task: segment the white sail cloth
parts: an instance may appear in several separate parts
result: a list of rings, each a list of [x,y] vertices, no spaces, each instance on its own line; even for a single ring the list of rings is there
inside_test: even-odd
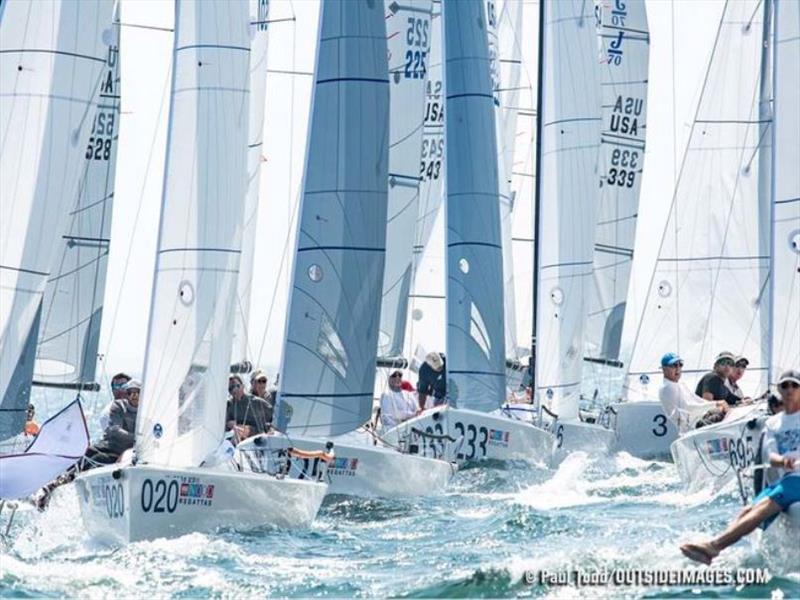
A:
[[[542,29],[544,54],[540,57],[543,73],[541,113],[542,126],[539,216],[540,223],[537,244],[539,259],[537,311],[537,336],[536,391],[547,405],[564,420],[577,419],[582,367],[582,356],[588,293],[591,285],[593,250],[599,178],[597,167],[601,114],[600,88],[593,3],[545,0],[544,23]]]
[[[773,189],[771,223],[772,230],[771,295],[772,305],[771,323],[770,382],[774,384],[782,371],[800,366],[800,167],[800,65],[800,2],[780,1],[775,3],[774,92],[773,143],[774,147],[773,168]]]
[[[197,466],[219,443],[223,434],[228,373],[241,241],[241,232],[247,184],[248,97],[250,40],[247,0],[180,0],[176,4],[173,76],[165,174],[153,296],[144,371],[142,398],[138,416],[136,448],[140,461],[171,466]]]
[[[335,435],[351,431],[367,421],[371,412],[377,348],[386,233],[389,132],[389,88],[384,4],[331,0],[323,2],[303,193],[283,355],[277,421],[278,429],[305,435]]]
[[[68,232],[62,239],[60,256],[56,260],[45,290],[34,371],[34,380],[48,383],[77,384],[96,387],[96,366],[108,260],[120,118],[121,87],[120,83],[119,10],[117,6],[114,21],[103,40],[106,45],[106,59],[93,109],[90,135],[84,154],[85,163],[76,201],[68,212]]]
[[[249,106],[247,163],[248,177],[242,236],[242,249],[237,287],[237,301],[235,306],[233,345],[231,363],[243,362],[253,358],[248,343],[248,329],[252,284],[254,272],[255,250],[258,219],[259,190],[263,152],[263,138],[266,89],[269,4],[269,0],[249,0],[249,12],[251,39],[249,83],[250,87]]]
[[[713,365],[714,357],[723,350],[746,356],[751,361],[741,385],[749,394],[764,391],[766,346],[762,310],[768,310],[767,275],[769,263],[768,227],[763,227],[765,210],[759,204],[769,202],[769,196],[758,189],[769,179],[762,166],[770,152],[769,119],[759,112],[760,97],[769,97],[762,88],[761,73],[763,25],[759,0],[727,3],[692,128],[636,338],[629,367],[627,385],[630,390],[645,390],[651,376],[660,372],[660,357],[667,352],[676,352],[684,359],[684,378],[689,386]]]
[[[33,354],[38,332],[34,330],[48,276],[59,245],[52,243],[66,230],[67,213],[74,203],[94,113],[94,99],[106,59],[107,45],[111,37],[112,1],[106,0],[92,3],[57,1],[44,3],[4,2],[0,8],[0,132],[2,163],[0,174],[0,365],[0,438],[17,433],[24,423],[33,366]]]
[[[480,0],[465,1],[443,4],[446,94],[446,169],[447,317],[446,350],[449,400],[456,406],[488,412],[499,407],[505,398],[505,344],[503,290],[503,261],[501,238],[496,126],[484,3]]]
[[[76,399],[55,415],[43,423],[36,437],[23,453],[0,456],[0,499],[16,499],[28,497],[77,462],[84,455],[89,444],[89,436],[84,415],[80,401]]]
[[[398,356],[402,355],[411,286],[414,244],[419,207],[419,185],[421,178],[420,154],[422,144],[426,86],[431,37],[431,0],[407,0],[401,3],[385,0],[389,65],[390,95],[390,132],[387,229],[386,234],[386,250],[378,352],[380,356]]]
[[[602,3],[600,35],[602,48],[601,69],[602,98],[601,184],[593,258],[593,284],[589,289],[585,357],[600,364],[619,364],[621,337],[632,264],[645,146],[647,88],[649,56],[649,33],[644,0],[615,0]]]

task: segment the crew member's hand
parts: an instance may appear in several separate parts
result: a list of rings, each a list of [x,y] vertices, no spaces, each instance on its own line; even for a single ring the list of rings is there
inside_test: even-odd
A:
[[[783,465],[784,468],[788,470],[794,470],[796,462],[795,458],[791,456],[784,456],[782,461]]]
[[[239,441],[243,440],[251,436],[251,427],[248,425],[238,425],[233,428]]]

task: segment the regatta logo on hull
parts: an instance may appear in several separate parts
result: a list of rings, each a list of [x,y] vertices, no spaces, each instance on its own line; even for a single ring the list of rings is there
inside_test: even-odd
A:
[[[727,460],[732,443],[728,438],[719,438],[715,439],[709,440],[706,443],[706,451],[709,457],[714,458],[725,457]]]
[[[327,471],[331,475],[355,476],[358,466],[358,458],[335,457],[330,464]]]
[[[509,444],[510,432],[501,430],[489,429],[488,444],[494,446],[508,447]]]
[[[205,484],[198,482],[196,478],[186,478],[189,480],[181,482],[179,492],[179,504],[210,506],[213,501],[215,484]]]

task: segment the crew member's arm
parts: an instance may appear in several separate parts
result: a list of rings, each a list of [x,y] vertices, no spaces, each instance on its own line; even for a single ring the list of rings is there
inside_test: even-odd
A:
[[[124,408],[120,404],[115,402],[112,406],[109,416],[109,425],[105,432],[105,436],[116,443],[126,445],[133,445],[135,439],[134,432],[128,432],[124,427]]]

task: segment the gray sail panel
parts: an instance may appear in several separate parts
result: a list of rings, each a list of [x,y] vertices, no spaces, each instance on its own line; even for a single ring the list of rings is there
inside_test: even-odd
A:
[[[390,94],[390,135],[386,253],[378,351],[380,356],[398,356],[402,354],[411,285],[414,241],[419,208],[420,159],[425,105],[425,94],[431,35],[431,0],[407,0],[401,4],[392,0],[385,0],[389,64]]]
[[[503,280],[496,128],[484,3],[480,0],[445,3],[443,10],[446,93],[446,155],[447,333],[446,338],[449,399],[460,407],[488,411],[496,409],[505,399],[505,350]]]
[[[69,212],[69,230],[62,238],[60,257],[54,265],[44,293],[41,324],[34,375],[35,380],[47,383],[94,384],[105,287],[114,194],[115,172],[119,133],[121,88],[120,83],[119,21],[117,12],[107,44],[106,60],[95,103],[89,140],[84,154],[85,164],[76,203]]]
[[[800,154],[800,61],[800,3],[789,1],[774,2],[775,10],[774,88],[774,135],[772,216],[771,221],[772,235],[771,320],[770,383],[775,382],[783,370],[797,367],[800,360],[800,264]]]
[[[305,176],[282,366],[277,425],[282,430],[310,435],[335,435],[353,430],[368,420],[371,412],[375,372],[386,235],[389,128],[389,90],[385,19],[382,3],[327,0],[322,9]]]
[[[107,41],[111,36],[112,0],[99,2],[5,3],[0,30],[0,108],[0,153],[3,163],[0,173],[0,349],[0,397],[5,395],[40,306],[52,263],[60,246],[54,243],[68,227],[67,215],[76,198],[91,127],[93,100],[97,91],[107,52]]]

